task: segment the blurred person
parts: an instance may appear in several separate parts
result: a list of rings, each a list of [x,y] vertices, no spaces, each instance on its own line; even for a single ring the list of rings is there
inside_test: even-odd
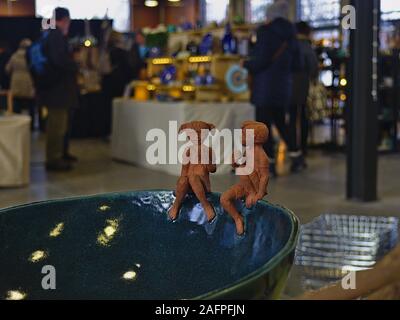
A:
[[[38,93],[41,104],[47,107],[48,111],[47,130],[47,162],[46,166],[49,171],[64,171],[72,169],[71,161],[65,158],[66,153],[65,146],[65,141],[68,130],[68,126],[70,110],[77,107],[79,103],[77,76],[78,69],[76,64],[73,60],[70,52],[67,38],[69,31],[71,21],[69,11],[64,8],[55,8],[56,29],[49,30],[44,46],[45,53],[48,60],[48,64],[52,70],[52,79],[51,83],[41,87]]]
[[[147,57],[147,49],[145,45],[145,39],[144,35],[140,29],[135,34],[135,40],[130,51],[129,55],[130,63],[132,70],[132,74],[131,78],[134,80],[140,79],[142,71],[146,68],[146,64],[145,60]]]
[[[268,127],[271,133],[273,132],[271,129],[272,123],[277,128],[281,137],[288,145],[293,167],[300,160],[296,146],[291,144],[286,123],[286,114],[288,110],[290,102],[292,87],[292,73],[298,62],[297,45],[294,25],[288,21],[288,2],[279,0],[267,7],[267,20],[265,25],[260,26],[257,32],[257,41],[248,60],[243,63],[244,67],[248,69],[253,78],[252,85],[252,93],[251,102],[256,108],[256,117],[257,121],[265,123]],[[270,159],[270,166],[271,176],[276,176],[275,157],[275,141],[272,133],[264,148]]]
[[[63,159],[70,162],[77,162],[78,158],[70,153],[70,142],[72,135],[73,125],[73,121],[76,110],[79,106],[79,99],[77,103],[72,105],[68,110],[68,116],[67,129],[64,138]],[[79,64],[80,48],[74,48],[71,52],[71,58],[76,65],[77,71],[75,79],[77,84],[76,90],[79,97],[79,86],[78,82],[79,76]]]
[[[299,54],[301,61],[301,68],[293,74],[293,84],[292,97],[290,107],[290,121],[289,126],[290,130],[290,138],[292,142],[296,146],[299,151],[300,160],[293,164],[292,168],[292,172],[296,172],[306,167],[306,163],[304,159],[307,153],[308,137],[308,129],[309,127],[307,109],[307,100],[309,93],[311,81],[316,81],[318,74],[318,69],[319,65],[318,58],[312,46],[311,39],[312,28],[305,22],[298,22],[296,26]]]
[[[34,128],[36,116],[35,91],[33,82],[26,58],[27,50],[32,44],[31,40],[27,39],[23,39],[20,44],[18,49],[11,57],[5,68],[7,73],[11,76],[10,90],[13,98],[14,112],[21,113],[23,109],[28,109],[31,117],[31,127],[32,131]]]
[[[112,105],[113,99],[117,97],[122,97],[124,93],[126,85],[133,79],[134,75],[133,69],[129,58],[129,54],[124,41],[124,36],[120,33],[113,31],[111,34],[107,50],[109,59],[110,69],[109,73],[105,74],[102,81],[102,88],[106,103],[109,122],[108,122],[106,130],[107,134],[111,134]]]
[[[5,41],[0,41],[0,89],[7,90],[9,89],[10,80],[8,75],[6,72],[5,68],[11,56],[8,45]]]

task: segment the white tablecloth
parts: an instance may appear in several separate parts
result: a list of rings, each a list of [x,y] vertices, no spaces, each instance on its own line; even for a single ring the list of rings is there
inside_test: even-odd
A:
[[[30,124],[31,120],[29,116],[17,115],[10,116],[4,116],[0,117],[0,187],[12,187],[25,185],[29,183],[30,171]]]
[[[140,102],[132,100],[116,99],[113,105],[112,155],[114,159],[123,161],[147,168],[168,173],[172,175],[180,175],[181,164],[162,164],[150,165],[146,159],[146,152],[148,148],[154,142],[146,142],[146,133],[151,129],[158,128],[167,133],[169,132],[169,121],[177,121],[179,126],[184,123],[197,120],[212,123],[220,130],[225,129],[240,129],[242,122],[248,120],[253,120],[255,117],[255,111],[252,105],[248,103],[205,103],[183,102],[174,103],[160,102]],[[222,164],[218,166],[217,174],[225,174],[231,171],[231,166]],[[232,155],[224,155],[229,157]]]

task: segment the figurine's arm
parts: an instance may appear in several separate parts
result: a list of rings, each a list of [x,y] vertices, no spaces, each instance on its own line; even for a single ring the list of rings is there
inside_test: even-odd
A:
[[[241,167],[245,167],[246,165],[246,161],[244,159],[243,155],[240,151],[236,150],[235,150],[232,155],[232,167],[236,169],[237,168]]]
[[[232,155],[232,167],[236,169],[237,168],[239,167],[238,163],[236,161],[237,157],[235,151]]]
[[[186,159],[189,161],[185,164],[182,164],[181,175],[182,176],[187,176],[189,171],[190,161],[190,148],[188,148],[185,153],[186,153]]]
[[[214,156],[215,154],[211,148],[209,148],[209,163],[207,167],[208,171],[208,172],[213,173],[215,173],[217,171],[217,167],[215,163],[213,163],[213,161],[215,158]]]
[[[269,180],[269,176],[268,173],[265,172],[261,173],[261,174],[258,191],[257,193],[257,197],[260,201],[266,194],[267,196],[267,188]]]
[[[261,157],[263,158],[259,161],[261,162],[258,168],[258,172],[260,179],[258,187],[257,198],[261,199],[268,193],[267,190],[269,179],[269,165],[268,158]]]
[[[246,199],[246,206],[247,208],[251,208],[253,206],[258,202],[256,201],[262,200],[263,198],[267,193],[267,188],[269,180],[269,176],[268,173],[264,172],[259,173],[260,177],[258,182],[258,186],[254,186],[254,182],[250,177],[251,184],[254,188],[254,193],[251,193]]]

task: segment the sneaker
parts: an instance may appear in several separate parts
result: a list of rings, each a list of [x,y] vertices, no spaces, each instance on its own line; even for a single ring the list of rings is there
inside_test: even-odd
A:
[[[306,169],[307,167],[307,165],[303,156],[304,155],[302,155],[292,158],[291,171],[293,173],[298,173]]]
[[[49,163],[46,164],[46,168],[48,171],[63,172],[69,171],[73,169],[71,163],[64,160],[58,160],[60,161],[56,161]]]
[[[78,160],[78,158],[70,154],[65,154],[67,155],[64,155],[63,159],[66,161],[71,162],[77,162]]]

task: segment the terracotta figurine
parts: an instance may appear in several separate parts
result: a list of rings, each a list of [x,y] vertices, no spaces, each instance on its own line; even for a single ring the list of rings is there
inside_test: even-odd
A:
[[[242,126],[242,143],[246,150],[244,155],[247,159],[250,152],[252,152],[254,156],[254,170],[247,175],[240,175],[239,183],[233,186],[221,196],[221,204],[225,211],[231,215],[235,222],[237,234],[243,235],[245,231],[244,221],[243,217],[238,211],[235,206],[236,199],[244,199],[246,203],[246,207],[250,208],[263,198],[267,193],[267,188],[269,180],[269,160],[263,148],[263,144],[267,141],[269,133],[267,126],[263,123],[252,121],[245,121]],[[250,146],[246,146],[246,130],[254,130],[254,147]],[[233,167],[236,168],[245,167],[247,163],[239,163],[240,158],[241,157],[234,152],[233,159]]]
[[[211,222],[216,216],[213,206],[208,201],[206,197],[206,193],[211,192],[211,188],[209,174],[216,172],[216,164],[213,163],[213,153],[211,148],[204,145],[204,141],[207,137],[206,133],[214,129],[215,125],[200,121],[194,121],[181,126],[179,133],[186,132],[188,135],[188,139],[192,142],[192,146],[188,147],[185,154],[188,163],[182,165],[181,177],[179,179],[177,183],[176,194],[176,199],[169,212],[169,217],[173,220],[177,220],[184,198],[189,192],[193,192],[200,202],[206,213],[208,221]]]

